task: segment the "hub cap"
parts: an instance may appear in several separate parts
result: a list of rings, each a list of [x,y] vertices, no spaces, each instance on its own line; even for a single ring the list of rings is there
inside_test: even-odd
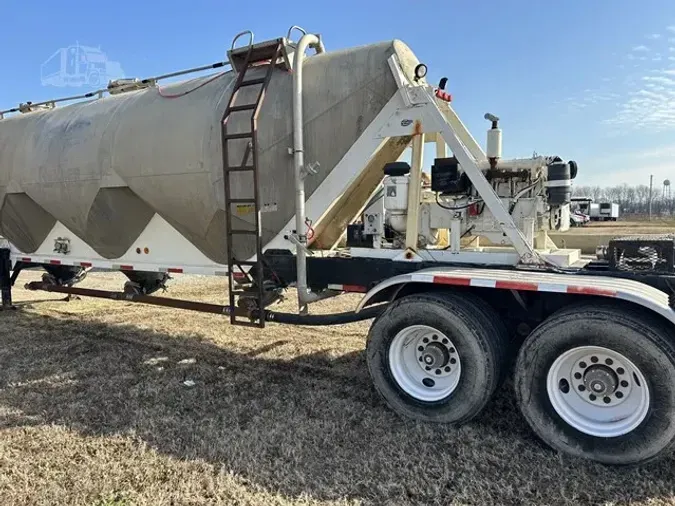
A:
[[[411,396],[421,401],[432,402],[442,400],[453,392],[457,386],[461,372],[461,366],[459,356],[453,344],[446,335],[431,327],[422,325],[415,325],[406,328],[399,332],[393,339],[389,349],[389,365],[392,376],[401,389]]]
[[[643,421],[648,412],[650,399],[648,386],[645,378],[641,372],[630,360],[620,353],[606,348],[591,346],[583,346],[565,352],[555,360],[549,371],[547,378],[547,390],[552,406],[561,418],[570,425],[583,433],[598,437],[617,437],[631,432]]]

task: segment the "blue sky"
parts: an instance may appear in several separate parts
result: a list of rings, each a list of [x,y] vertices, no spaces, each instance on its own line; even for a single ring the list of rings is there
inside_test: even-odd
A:
[[[579,184],[648,183],[650,173],[658,180],[675,177],[675,0],[568,0],[556,2],[541,0],[454,0],[445,2],[420,0],[343,0],[339,2],[302,1],[277,3],[268,1],[238,2],[233,9],[226,6],[234,2],[195,0],[188,2],[134,2],[130,4],[37,0],[20,2],[5,0],[0,8],[3,27],[0,31],[0,66],[3,70],[0,88],[0,108],[81,92],[83,88],[58,88],[41,84],[41,65],[60,48],[75,44],[100,47],[110,60],[119,62],[127,76],[142,77],[222,60],[234,34],[245,29],[254,30],[257,40],[280,36],[294,23],[322,35],[328,50],[395,38],[403,39],[429,67],[430,81],[447,75],[456,111],[483,145],[487,126],[482,114],[489,110],[502,118],[505,156],[528,156],[535,152],[577,159],[580,164]]]

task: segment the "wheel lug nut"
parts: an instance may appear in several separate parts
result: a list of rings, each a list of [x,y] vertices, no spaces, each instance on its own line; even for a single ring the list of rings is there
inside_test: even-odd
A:
[[[425,343],[425,344],[429,342],[429,339],[425,337],[424,339],[423,337],[423,343]]]
[[[590,393],[589,398],[591,401],[594,401],[598,398],[593,394],[591,394]]]
[[[440,375],[442,373],[441,369],[436,369],[435,372],[435,374]]]
[[[574,374],[574,378],[578,380],[582,378],[582,374],[578,372]]]
[[[450,363],[454,365],[457,362],[455,358],[451,358],[450,361]]]
[[[610,365],[610,367],[613,363],[613,360],[611,358],[607,358],[605,361],[606,365]]]
[[[618,367],[616,370],[617,374],[622,375],[626,372],[625,371],[622,367]]]
[[[433,335],[433,340],[438,340],[438,336],[437,335]]]
[[[621,391],[617,391],[615,394],[615,396],[619,399],[621,399],[623,397],[623,393]]]
[[[621,386],[625,388],[629,386],[629,385],[628,381],[624,380],[623,379],[620,383]]]
[[[443,344],[448,344],[448,342],[449,342],[447,338],[444,338],[442,341]]]
[[[611,398],[606,396],[606,397],[603,398],[604,403],[607,404],[611,403]]]
[[[446,366],[444,370],[446,371],[444,372],[450,372],[451,370],[452,369],[448,366]]]
[[[585,391],[586,387],[583,385],[578,385],[578,390],[582,392]]]
[[[591,357],[591,362],[593,363],[597,363],[598,361],[598,357],[594,356]]]
[[[419,352],[423,352],[424,351],[424,347],[423,346],[419,346],[418,349]]]
[[[587,367],[587,363],[583,361],[582,361],[579,363],[579,367],[583,369]]]

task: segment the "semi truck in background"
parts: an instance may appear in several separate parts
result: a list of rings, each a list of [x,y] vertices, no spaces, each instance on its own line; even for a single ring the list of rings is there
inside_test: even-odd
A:
[[[470,423],[490,401],[517,356],[513,369],[516,400],[532,430],[555,450],[609,464],[639,464],[667,455],[675,442],[675,275],[673,238],[633,237],[610,240],[605,258],[584,258],[577,249],[558,249],[547,234],[570,227],[571,189],[578,165],[557,155],[503,159],[500,118],[490,112],[484,150],[454,112],[446,78],[430,84],[426,66],[399,40],[327,52],[321,37],[293,27],[285,37],[255,43],[251,31],[234,37],[227,61],[147,79],[126,79],[77,98],[72,105],[42,109],[40,102],[0,112],[0,233],[7,239],[0,247],[0,284],[3,308],[11,308],[14,285],[22,269],[38,267],[45,271],[42,280],[29,283],[24,288],[222,314],[233,324],[263,328],[267,323],[320,326],[373,319],[366,343],[367,366],[374,386],[390,409],[409,419],[456,424]],[[170,286],[170,274],[222,275],[229,280],[225,304],[212,304],[157,296],[154,292]],[[122,271],[128,280],[118,291],[93,290],[77,286],[91,268]],[[364,294],[354,311],[329,315],[309,314],[312,302],[353,292]],[[298,313],[280,313],[270,308],[289,287],[297,289]],[[213,67],[215,74],[162,86],[159,80]],[[424,161],[424,143],[435,144],[434,160]],[[412,149],[411,164],[398,159],[407,147]],[[423,172],[430,172],[430,184],[423,184]]]

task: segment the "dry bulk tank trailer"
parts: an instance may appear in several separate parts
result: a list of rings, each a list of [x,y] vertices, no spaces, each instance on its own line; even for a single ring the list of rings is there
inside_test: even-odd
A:
[[[208,67],[231,66],[231,71],[159,88],[158,78],[117,81],[67,107],[55,107],[58,100],[3,111],[0,121],[0,232],[6,239],[0,253],[2,308],[12,308],[11,288],[22,268],[41,266],[47,271],[41,282],[28,283],[28,289],[107,298],[229,315],[233,323],[263,326],[267,322],[307,325],[327,325],[375,318],[367,340],[367,364],[376,389],[395,412],[414,419],[458,424],[468,422],[483,411],[515,357],[515,392],[523,414],[537,435],[556,450],[610,464],[640,463],[665,455],[675,442],[675,342],[674,241],[672,237],[635,237],[610,241],[605,259],[582,258],[576,250],[557,249],[546,231],[567,229],[575,163],[553,156],[503,160],[500,119],[490,113],[486,153],[453,112],[444,78],[434,87],[425,81],[426,69],[400,41],[326,53],[319,36],[303,33],[296,43],[288,37],[254,44],[232,46],[227,60]],[[173,272],[229,276],[229,305],[218,305],[153,296]],[[120,293],[75,287],[91,267],[123,271],[130,280]],[[335,315],[309,315],[306,307],[313,301],[349,292],[365,293],[354,312]],[[291,285],[298,288],[299,314],[278,313],[267,309]],[[434,163],[423,163],[424,143],[437,143]],[[408,145],[412,147],[411,164],[397,160]],[[430,165],[430,182],[422,170]]]

